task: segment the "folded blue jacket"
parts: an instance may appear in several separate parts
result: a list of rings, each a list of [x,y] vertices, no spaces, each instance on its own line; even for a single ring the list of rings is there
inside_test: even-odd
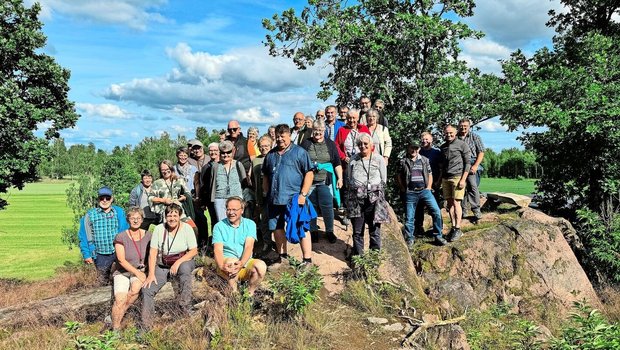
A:
[[[285,233],[287,241],[291,243],[299,243],[301,239],[305,237],[305,232],[310,230],[310,220],[317,218],[317,214],[310,200],[306,198],[305,206],[301,207],[298,203],[299,194],[295,194],[287,206],[287,210],[285,214],[286,227],[286,231]]]

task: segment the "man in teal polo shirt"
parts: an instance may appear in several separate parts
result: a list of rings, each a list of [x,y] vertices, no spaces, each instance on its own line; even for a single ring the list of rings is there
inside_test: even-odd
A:
[[[239,281],[249,281],[248,292],[252,296],[264,278],[267,270],[266,265],[262,260],[252,258],[254,243],[256,240],[256,225],[253,220],[242,217],[245,204],[241,197],[231,197],[226,200],[226,218],[217,223],[214,228],[213,234],[214,256],[216,262],[218,275],[227,280],[233,291],[237,291],[237,285]]]

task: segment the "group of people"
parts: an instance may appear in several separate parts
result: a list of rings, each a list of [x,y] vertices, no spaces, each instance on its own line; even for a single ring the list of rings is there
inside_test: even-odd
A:
[[[113,191],[105,186],[98,191],[98,206],[88,211],[81,221],[79,236],[84,263],[95,265],[102,282],[112,279],[115,298],[112,310],[112,327],[117,330],[128,307],[142,294],[142,322],[147,329],[152,325],[155,295],[168,280],[172,279],[181,311],[187,313],[191,304],[193,258],[201,251],[214,256],[217,272],[236,292],[238,281],[248,281],[248,293],[252,295],[265,277],[267,265],[254,250],[255,242],[262,243],[262,256],[274,249],[278,256],[268,263],[278,264],[288,259],[287,243],[300,243],[303,265],[312,264],[312,245],[321,239],[316,216],[323,216],[323,237],[332,244],[338,240],[334,232],[334,217],[339,216],[344,225],[352,225],[352,256],[364,253],[364,230],[368,227],[370,249],[381,249],[381,225],[390,221],[385,195],[387,168],[392,149],[387,117],[383,115],[384,102],[377,100],[374,104],[365,96],[359,100],[360,110],[330,105],[309,118],[300,112],[294,114],[292,126],[281,124],[270,127],[265,135],[260,136],[257,128],[249,127],[246,139],[237,120],[230,121],[220,140],[205,147],[200,140],[191,140],[176,151],[177,163],[163,159],[159,164],[159,179],[155,180],[150,172],[142,171],[140,184],[131,191],[128,211],[113,204]],[[448,240],[457,240],[462,234],[460,227],[463,198],[467,198],[475,217],[480,218],[478,183],[484,149],[479,137],[469,130],[471,122],[464,120],[459,123],[459,136],[452,125],[444,129],[445,142],[440,149],[434,148],[431,133],[423,133],[420,144],[412,142],[399,162],[397,182],[406,208],[405,239],[412,246],[415,231],[422,228],[424,207],[430,211],[436,243],[444,245],[439,188],[443,190],[452,224]]]

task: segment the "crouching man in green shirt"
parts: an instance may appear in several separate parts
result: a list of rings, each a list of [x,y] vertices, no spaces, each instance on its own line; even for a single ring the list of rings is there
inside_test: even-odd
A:
[[[248,293],[252,296],[264,278],[266,273],[266,264],[261,260],[252,258],[254,243],[256,240],[256,224],[252,220],[242,217],[245,203],[241,197],[231,197],[226,200],[226,218],[217,223],[214,228],[213,237],[214,252],[218,275],[227,280],[233,291],[237,292],[237,285],[239,281],[249,281]]]

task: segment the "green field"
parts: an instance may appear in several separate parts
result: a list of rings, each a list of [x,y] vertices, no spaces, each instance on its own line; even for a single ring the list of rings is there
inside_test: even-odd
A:
[[[480,192],[507,192],[524,195],[530,195],[534,193],[535,189],[535,179],[525,179],[521,180],[501,178],[482,178],[480,184]]]
[[[80,261],[79,249],[69,250],[61,241],[61,226],[70,226],[72,218],[72,212],[66,205],[66,196],[65,191],[71,181],[47,181],[37,183],[27,184],[22,191],[12,189],[1,197],[10,202],[6,209],[0,211],[0,262],[0,278],[16,278],[34,280],[47,278],[52,276],[57,268],[68,262],[76,263]]]

